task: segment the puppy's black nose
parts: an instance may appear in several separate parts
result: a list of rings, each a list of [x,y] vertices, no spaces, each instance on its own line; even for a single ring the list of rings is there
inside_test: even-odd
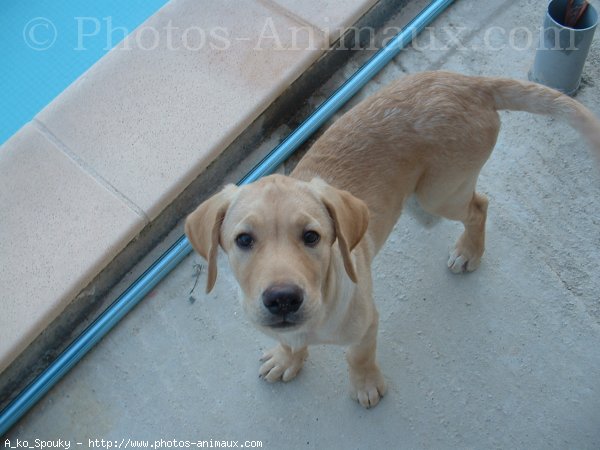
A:
[[[268,288],[263,292],[263,303],[270,312],[275,315],[284,315],[288,313],[292,313],[298,311],[303,301],[303,291],[297,286],[290,284],[283,284],[281,285],[275,285]]]

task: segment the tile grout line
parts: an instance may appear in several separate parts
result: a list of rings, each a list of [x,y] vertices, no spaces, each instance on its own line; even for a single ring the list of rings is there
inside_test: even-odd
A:
[[[304,19],[298,15],[275,2],[274,0],[257,0],[257,2],[279,14],[304,26],[306,26],[316,30],[323,38],[327,38],[325,45],[329,45],[328,36],[327,32],[316,25]]]
[[[142,217],[146,225],[150,223],[150,220],[146,213],[130,199],[123,194],[114,186],[97,172],[81,158],[77,155],[37,118],[34,117],[31,122],[34,127],[46,138],[61,152],[77,165],[83,171],[87,174],[116,197],[137,215]]]

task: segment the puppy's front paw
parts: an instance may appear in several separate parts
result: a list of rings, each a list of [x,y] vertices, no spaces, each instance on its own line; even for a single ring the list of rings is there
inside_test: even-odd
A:
[[[281,380],[285,382],[289,381],[296,377],[308,355],[307,349],[303,348],[297,351],[293,351],[290,347],[280,345],[264,353],[261,359],[263,363],[259,370],[259,376],[270,382],[275,382]]]
[[[350,372],[351,396],[354,400],[358,400],[361,405],[366,408],[371,408],[377,405],[382,397],[383,397],[387,389],[386,383],[378,367],[376,366],[360,372],[352,370]]]

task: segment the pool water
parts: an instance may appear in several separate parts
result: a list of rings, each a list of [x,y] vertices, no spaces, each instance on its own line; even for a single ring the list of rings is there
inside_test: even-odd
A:
[[[31,119],[60,93],[128,34],[164,5],[169,0],[95,0],[91,1],[73,0],[0,0],[0,145]]]

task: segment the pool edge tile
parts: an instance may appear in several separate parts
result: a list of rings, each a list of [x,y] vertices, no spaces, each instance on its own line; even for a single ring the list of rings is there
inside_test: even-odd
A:
[[[377,0],[353,0],[349,2],[348,0],[329,0],[325,2],[317,0],[310,0],[302,2],[296,2],[289,0],[260,0],[266,2],[271,2],[288,11],[294,16],[302,20],[311,24],[324,32],[329,39],[330,46],[351,27],[371,8],[379,1]]]
[[[0,155],[0,174],[9,189],[0,194],[1,203],[5,205],[8,213],[0,217],[0,228],[4,237],[0,242],[0,252],[3,261],[0,271],[0,285],[5,285],[0,343],[0,373],[57,317],[71,301],[143,228],[145,221],[100,184],[61,151],[30,123],[24,126],[3,145]]]
[[[218,24],[228,30],[230,47],[222,51],[214,50],[207,41],[199,50],[159,48],[147,52],[128,43],[114,49],[36,116],[38,120],[102,178],[147,214],[151,221],[194,179],[251,123],[323,54],[326,43],[324,36],[317,30],[313,46],[303,47],[310,38],[301,34],[297,46],[291,31],[298,23],[256,0],[247,1],[243,10],[234,1],[214,2],[201,11],[193,0],[178,0],[167,5],[147,21],[147,25],[164,31],[167,24],[184,36],[184,31],[193,26],[209,29]],[[141,39],[134,33],[130,39],[137,42]],[[277,39],[269,37],[272,31],[277,33]]]

